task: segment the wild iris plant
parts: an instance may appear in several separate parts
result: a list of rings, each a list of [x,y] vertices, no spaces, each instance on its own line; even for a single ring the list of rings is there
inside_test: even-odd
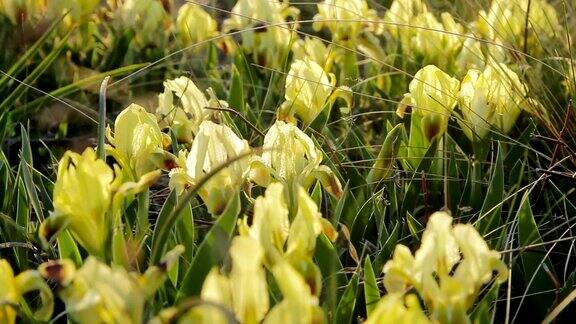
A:
[[[558,152],[569,151],[570,114],[563,115],[566,125],[545,139],[556,143],[550,154],[536,152],[536,166],[528,164],[538,120],[552,126],[559,116],[543,107],[550,102],[568,102],[574,81],[563,76],[558,97],[542,97],[534,86],[545,66],[558,71],[557,62],[572,66],[570,58],[550,57],[540,43],[558,41],[560,17],[552,5],[544,0],[491,1],[489,6],[460,18],[423,0],[394,0],[382,11],[365,0],[325,0],[311,6],[276,0],[238,0],[224,18],[219,7],[187,2],[176,10],[173,1],[110,1],[103,7],[96,1],[48,1],[0,0],[0,22],[20,30],[43,29],[43,24],[63,19],[52,32],[59,48],[46,56],[54,61],[59,52],[67,54],[55,62],[100,80],[99,72],[120,63],[149,61],[163,79],[137,83],[138,72],[111,85],[110,106],[123,107],[109,126],[101,115],[101,147],[64,152],[58,163],[54,183],[34,170],[26,131],[22,133],[22,161],[13,174],[4,155],[0,154],[0,177],[8,179],[0,188],[0,251],[10,251],[0,259],[0,322],[58,320],[63,313],[70,321],[94,323],[346,323],[358,320],[368,323],[483,323],[498,316],[500,286],[514,271],[527,299],[552,290],[539,314],[567,305],[558,299],[572,289],[573,276],[565,275],[565,290],[560,288],[557,259],[528,247],[545,248],[537,220],[554,225],[552,234],[568,222],[533,214],[531,207],[550,206],[549,214],[567,214],[574,209],[567,199],[572,187],[551,186],[558,192],[531,204],[532,191],[544,177],[529,177],[532,169],[559,176],[568,174],[553,169],[571,157],[559,158]],[[25,104],[43,105],[45,98],[26,94],[1,104],[0,123],[10,124],[13,110]],[[95,96],[89,82],[76,81],[75,87],[54,90],[51,96],[57,98],[81,90]],[[46,42],[22,61],[32,61],[45,55]],[[13,85],[13,79],[0,77],[0,93]],[[51,80],[65,77],[67,72],[55,67]],[[500,250],[522,254],[504,260]],[[14,238],[4,239],[6,227],[15,231]],[[518,122],[527,129],[516,139]],[[19,63],[14,79],[24,73]],[[49,68],[42,64],[31,76]],[[382,143],[373,151],[366,143]],[[131,100],[118,99],[127,90]],[[522,118],[524,111],[536,119]],[[119,86],[130,79],[130,87]]]

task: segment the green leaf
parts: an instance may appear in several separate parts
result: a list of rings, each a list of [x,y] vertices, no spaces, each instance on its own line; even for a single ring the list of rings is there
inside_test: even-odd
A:
[[[159,247],[157,248],[158,252],[153,252],[156,250],[153,248],[164,244],[164,241],[167,240],[167,234],[160,234],[160,230],[167,224],[176,204],[177,196],[176,191],[172,191],[164,203],[157,218],[152,238],[152,250],[150,258],[151,260],[149,264],[156,264],[160,260],[160,256],[165,252],[165,246],[161,250]],[[165,240],[160,242],[160,239]]]
[[[0,113],[5,114],[9,107],[14,107],[14,104],[20,97],[29,87],[32,83],[36,81],[52,64],[59,56],[61,52],[65,49],[67,45],[67,41],[71,34],[72,30],[65,35],[57,46],[53,48],[51,52],[47,55],[35,69],[31,71],[29,75],[21,82],[18,85],[0,104]]]
[[[18,60],[12,64],[10,69],[0,79],[0,91],[4,90],[7,84],[10,79],[10,76],[15,77],[26,67],[26,65],[30,60],[33,57],[40,51],[42,47],[49,39],[52,34],[56,31],[58,26],[64,17],[58,20],[51,24],[47,31],[34,43],[24,54],[20,56]]]
[[[104,161],[106,160],[105,140],[106,132],[106,125],[107,103],[106,105],[107,97],[107,89],[110,76],[106,76],[103,80],[101,84],[99,96],[99,107],[98,120],[97,149],[98,158]]]
[[[31,149],[29,140],[28,135],[24,127],[21,124],[21,129],[22,145],[21,152],[20,169],[22,173],[22,177],[29,201],[31,204],[40,223],[44,220],[44,211],[41,203],[39,199],[35,183],[32,176],[33,163]]]
[[[413,213],[415,207],[420,199],[422,178],[422,172],[428,173],[434,159],[437,151],[438,141],[434,140],[430,145],[427,150],[414,172],[410,181],[406,187],[406,189],[402,205],[402,211],[399,215],[404,215],[409,212],[409,213]]]
[[[330,310],[335,310],[337,301],[340,296],[339,287],[346,285],[347,279],[343,272],[343,267],[336,249],[325,234],[320,234],[317,240],[315,254],[315,259],[320,269],[322,276],[327,282],[325,290],[327,305]]]
[[[539,247],[540,251],[536,252],[532,251],[522,251],[520,254],[523,272],[523,279],[527,288],[526,293],[531,296],[529,298],[534,306],[534,310],[539,312],[543,317],[548,308],[554,300],[554,293],[544,294],[540,293],[543,292],[553,290],[555,287],[549,275],[545,270],[554,271],[550,261],[546,256],[546,251],[544,247]],[[522,199],[520,208],[517,213],[518,225],[518,234],[520,247],[525,247],[543,242],[531,208],[529,196],[530,191],[526,191]]]
[[[480,234],[485,237],[487,234],[498,235],[499,233],[490,233],[501,225],[501,213],[504,194],[504,180],[503,149],[501,144],[499,143],[493,174],[490,181],[487,194],[483,203],[477,227]]]
[[[63,230],[57,238],[59,257],[62,259],[71,259],[78,267],[82,265],[82,258],[76,243],[68,230]]]
[[[478,305],[474,310],[471,315],[473,319],[474,324],[489,324],[494,323],[494,318],[496,311],[495,306],[498,295],[500,284],[494,283],[489,290],[478,304]],[[491,308],[494,303],[494,309]]]
[[[367,256],[365,260],[364,267],[364,291],[366,308],[366,312],[368,316],[372,313],[380,299],[380,291],[378,287],[375,274],[369,256]]]
[[[199,296],[204,279],[211,269],[214,266],[224,258],[223,248],[225,244],[227,246],[233,232],[239,214],[241,210],[240,198],[239,194],[236,194],[212,228],[210,230],[200,245],[190,267],[186,273],[177,296],[178,301],[190,296]]]
[[[333,323],[342,324],[347,324],[352,323],[352,319],[354,312],[356,302],[356,298],[358,287],[358,283],[359,279],[358,274],[354,274],[347,286],[338,304],[335,318]]]
[[[317,206],[322,206],[322,187],[319,181],[317,181],[314,187],[312,192],[311,197],[313,199]]]
[[[231,108],[241,112],[245,111],[244,94],[244,89],[243,80],[238,69],[233,65],[232,77],[231,82],[228,98],[228,102]]]

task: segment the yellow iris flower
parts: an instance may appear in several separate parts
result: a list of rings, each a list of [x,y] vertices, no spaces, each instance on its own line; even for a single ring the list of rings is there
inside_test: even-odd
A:
[[[282,67],[286,60],[291,43],[297,39],[297,35],[292,31],[297,27],[286,23],[288,17],[296,19],[300,13],[297,8],[289,6],[288,1],[269,0],[265,1],[253,0],[239,0],[234,6],[231,11],[231,16],[224,20],[222,29],[224,33],[237,31],[241,31],[242,45],[245,51],[253,55],[253,59],[258,64],[273,68],[278,68]]]
[[[203,121],[207,120],[215,113],[207,108],[225,108],[229,105],[224,101],[218,100],[212,90],[208,89],[209,98],[188,78],[183,76],[172,80],[168,80],[164,82],[164,92],[158,96],[159,103],[156,112],[159,122],[160,128],[171,128],[179,142],[190,143],[199,129],[200,125]]]
[[[218,35],[218,25],[215,19],[200,6],[193,3],[185,3],[178,11],[176,22],[176,30],[180,39],[185,46],[193,45],[216,36]]]
[[[149,113],[142,107],[136,104],[131,104],[118,115],[115,121],[114,130],[114,135],[108,127],[107,132],[108,140],[113,147],[108,148],[110,152],[129,175],[132,180],[135,181],[145,174],[158,168],[153,158],[153,154],[163,155],[163,147],[166,140],[158,125],[156,118],[153,114]]]
[[[290,183],[298,183],[307,189],[315,180],[320,181],[324,188],[330,193],[338,198],[342,193],[341,183],[331,169],[325,165],[321,165],[322,159],[322,155],[321,151],[317,149],[312,139],[299,129],[295,125],[281,121],[276,121],[274,125],[269,129],[265,136],[263,146],[264,151],[261,156],[254,158],[251,164],[250,175],[250,179],[259,185],[265,187],[269,185],[273,179]]]
[[[506,134],[511,130],[522,110],[521,105],[526,101],[527,87],[520,80],[517,74],[504,64],[491,63],[482,71],[473,69],[468,71],[462,82],[459,97],[460,107],[463,119],[462,128],[468,137],[472,140],[476,137],[483,138],[487,135],[492,127]]]
[[[334,40],[342,42],[353,41],[355,42],[362,32],[366,31],[378,34],[382,31],[380,20],[375,10],[369,8],[366,0],[326,0],[318,5],[318,13],[314,18],[315,21],[313,25],[315,30],[319,30],[324,27],[328,28],[332,34]]]
[[[205,121],[200,125],[199,130],[193,142],[184,166],[174,169],[170,173],[170,186],[181,192],[188,186],[193,185],[214,168],[225,163],[230,159],[242,154],[249,152],[250,148],[247,141],[240,138],[227,126],[216,124],[210,121]],[[223,211],[227,203],[243,182],[248,168],[248,163],[245,159],[233,163],[213,176],[209,181],[200,188],[199,194],[211,213],[218,216]]]
[[[40,227],[39,233],[43,240],[50,239],[61,228],[67,226],[76,240],[92,255],[103,255],[105,242],[109,231],[107,214],[111,204],[114,172],[105,162],[99,159],[92,148],[87,148],[81,155],[70,151],[66,152],[59,163],[57,179],[53,190],[54,210]]]
[[[88,257],[81,268],[77,269],[70,260],[60,260],[43,263],[39,268],[40,273],[47,279],[55,281],[60,287],[58,294],[61,300],[65,303],[67,311],[75,322],[90,323],[142,323],[146,300],[154,294],[162,285],[167,278],[167,273],[177,261],[184,248],[183,246],[177,246],[164,257],[159,265],[150,267],[144,274],[130,273],[120,266],[115,265],[111,267],[99,261],[93,257]]]
[[[412,107],[412,114],[422,117],[422,131],[426,138],[430,141],[435,137],[443,135],[447,128],[450,115],[457,102],[457,94],[461,83],[456,79],[451,77],[434,65],[428,65],[418,71],[409,85],[410,92],[405,94],[396,112],[398,116],[403,117],[405,112],[408,107]]]
[[[310,124],[328,105],[330,105],[339,97],[343,98],[347,103],[347,110],[349,110],[351,105],[352,95],[351,90],[347,87],[335,87],[336,83],[336,76],[332,73],[326,72],[319,64],[308,58],[301,60],[297,60],[292,63],[291,67],[286,79],[285,94],[286,101],[282,104],[279,113],[279,119],[294,122],[294,114],[306,124]]]
[[[507,280],[507,267],[500,259],[500,254],[496,251],[489,249],[488,245],[472,225],[468,224],[462,224],[452,225],[452,217],[444,212],[437,212],[431,216],[422,238],[422,244],[414,255],[404,245],[397,245],[393,255],[393,259],[387,262],[384,267],[384,285],[388,293],[402,293],[413,287],[422,298],[431,315],[432,319],[441,322],[452,322],[465,323],[469,321],[467,312],[473,304],[482,287],[493,279],[493,271],[497,272],[497,281],[501,282]]]
[[[6,259],[0,259],[0,323],[8,324],[12,324],[16,323],[17,311],[18,307],[23,301],[25,294],[34,291],[38,291],[40,296],[41,304],[40,308],[34,312],[34,318],[39,321],[46,321],[50,320],[53,310],[54,305],[52,292],[40,275],[38,271],[34,270],[27,270],[15,276],[12,268]]]

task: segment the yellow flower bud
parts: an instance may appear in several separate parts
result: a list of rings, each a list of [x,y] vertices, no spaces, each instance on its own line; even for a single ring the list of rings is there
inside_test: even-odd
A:
[[[384,265],[384,285],[388,293],[403,293],[406,289],[413,287],[424,301],[431,314],[431,318],[440,322],[469,322],[467,312],[474,302],[484,285],[490,282],[494,271],[498,271],[498,282],[504,282],[507,277],[507,267],[500,259],[500,254],[496,251],[489,249],[488,245],[472,225],[459,224],[452,227],[452,218],[446,212],[437,212],[431,216],[422,237],[422,244],[413,256],[408,248],[402,245],[397,245],[392,259]]]
[[[334,40],[346,42],[350,40],[355,41],[360,34],[365,31],[373,32],[378,34],[382,32],[382,28],[376,11],[369,8],[366,0],[326,0],[318,5],[318,13],[314,18],[315,21],[313,25],[315,30],[319,30],[324,27],[328,28],[332,34]]]
[[[205,108],[210,107],[220,108],[228,106],[226,102],[217,100],[210,88],[208,91],[211,98],[207,98],[203,92],[195,85],[193,81],[185,77],[180,77],[172,80],[168,80],[164,82],[164,92],[158,96],[159,104],[156,113],[161,128],[171,128],[175,134],[177,139],[182,142],[190,143],[197,132],[201,123],[209,118],[214,112]]]
[[[151,267],[142,275],[135,273],[130,273],[120,266],[114,266],[110,267],[93,257],[88,257],[82,267],[77,270],[69,260],[52,261],[42,264],[39,268],[44,277],[56,281],[60,286],[59,297],[65,303],[67,311],[75,322],[90,323],[142,323],[144,312],[144,307],[147,299],[154,294],[167,278],[167,274],[183,250],[183,246],[177,246],[161,261],[160,265]]]
[[[524,101],[527,93],[526,87],[520,80],[516,73],[509,69],[505,64],[493,64],[487,66],[485,71],[469,70],[462,82],[459,96],[460,108],[462,112],[463,121],[461,122],[462,128],[468,137],[472,140],[476,137],[479,138],[484,138],[488,133],[492,127],[501,132],[508,133],[513,126],[521,111],[521,105]]]
[[[232,9],[230,18],[224,20],[222,29],[224,33],[235,31],[245,30],[241,33],[242,41],[242,46],[245,51],[252,54],[254,61],[258,64],[274,68],[281,68],[286,61],[291,42],[298,37],[292,30],[296,26],[285,24],[287,17],[297,18],[299,11],[297,8],[289,6],[288,1],[268,0],[270,1],[246,0],[239,0]]]
[[[35,310],[34,314],[34,318],[39,321],[48,321],[52,314],[54,305],[52,292],[40,275],[38,271],[34,270],[27,270],[15,276],[12,268],[6,259],[0,259],[0,323],[11,324],[16,323],[17,310],[24,299],[24,294],[34,291],[38,291],[41,301],[41,305],[39,309]]]
[[[148,112],[142,107],[136,104],[132,104],[122,111],[115,120],[114,135],[108,129],[108,139],[113,147],[110,151],[120,164],[124,170],[128,170],[132,180],[137,180],[143,175],[155,169],[156,166],[152,158],[152,153],[159,152],[163,152],[163,136],[154,115]]]
[[[304,58],[304,60],[296,60],[292,65],[286,79],[285,94],[286,101],[283,103],[279,113],[279,119],[284,120],[292,121],[295,115],[299,117],[305,124],[309,124],[329,105],[335,100],[334,94],[346,93],[350,89],[346,88],[340,88],[340,92],[335,91],[336,78],[334,74],[325,72],[321,66],[308,58]],[[347,95],[342,95],[348,102],[348,106],[350,106],[351,96],[351,91]]]
[[[425,324],[432,323],[426,316],[421,307],[418,298],[412,294],[404,296],[402,293],[392,293],[384,296],[378,303],[374,311],[373,312],[364,323],[369,324],[383,324],[406,323]]]
[[[186,3],[179,9],[176,22],[176,28],[178,35],[183,43],[187,46],[193,45],[216,36],[218,35],[218,26],[216,20],[200,6],[192,3]]]
[[[230,159],[242,154],[247,153],[250,149],[247,141],[240,138],[227,126],[216,124],[210,121],[205,121],[200,125],[198,133],[194,140],[190,151],[187,157],[185,167],[174,170],[170,173],[171,178],[170,187],[182,189],[194,184],[213,169],[225,163]],[[244,180],[244,175],[248,168],[248,163],[245,159],[233,163],[219,172],[200,188],[199,195],[207,206],[210,213],[217,215],[224,211],[227,203],[238,189]]]
[[[418,71],[409,85],[410,92],[405,95],[397,110],[397,115],[403,118],[406,107],[411,107],[413,114],[422,117],[422,130],[429,141],[438,136],[443,135],[447,128],[449,118],[451,113],[457,102],[457,94],[459,89],[460,83],[457,79],[451,77],[440,69],[433,65],[428,65]]]
[[[82,155],[70,151],[65,153],[58,166],[58,174],[53,193],[54,209],[50,216],[41,224],[39,232],[42,240],[47,241],[63,227],[67,226],[76,240],[92,255],[102,255],[104,251],[104,245],[108,235],[108,217],[107,213],[111,203],[112,195],[112,183],[114,179],[114,172],[105,162],[99,159],[92,148],[87,148]]]

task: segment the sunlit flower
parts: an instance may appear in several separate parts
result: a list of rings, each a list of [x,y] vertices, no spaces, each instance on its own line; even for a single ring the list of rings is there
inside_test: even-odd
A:
[[[34,318],[39,321],[48,321],[52,314],[54,305],[52,292],[40,275],[38,271],[34,270],[27,270],[15,276],[12,268],[6,259],[0,259],[0,323],[11,324],[16,323],[16,318],[18,309],[24,300],[24,295],[33,291],[38,291],[40,296],[41,304],[39,308],[33,312]]]
[[[289,212],[287,203],[284,194],[284,186],[280,183],[272,183],[266,190],[265,195],[257,198],[254,204],[254,213],[251,226],[247,225],[247,218],[245,218],[239,229],[241,234],[250,236],[258,240],[264,249],[267,264],[273,264],[284,255],[284,247],[290,231],[290,224],[288,216]]]
[[[209,98],[194,84],[194,82],[186,77],[181,77],[171,80],[164,81],[164,92],[158,96],[159,104],[156,113],[161,128],[171,128],[179,141],[187,143],[191,142],[195,134],[197,133],[202,122],[209,119],[214,112],[206,108],[225,108],[228,106],[226,102],[218,100],[212,90],[208,89]]]
[[[504,64],[494,64],[487,65],[483,72],[476,70],[469,70],[462,82],[459,97],[460,107],[463,117],[462,128],[468,137],[472,140],[475,138],[484,138],[489,132],[492,127],[502,132],[509,133],[521,111],[521,106],[524,101],[527,94],[526,87],[520,80],[516,73],[511,70]]]
[[[392,259],[384,265],[384,285],[388,293],[403,293],[409,288],[414,288],[424,301],[433,319],[442,322],[468,322],[467,311],[472,306],[482,287],[492,280],[493,272],[497,271],[497,280],[501,282],[507,279],[507,267],[500,259],[500,254],[496,251],[490,249],[484,240],[472,225],[459,224],[452,227],[452,218],[444,212],[437,212],[432,215],[422,237],[422,244],[413,257],[409,249],[402,245],[397,245]]]
[[[300,274],[300,273],[286,262],[281,262],[272,267],[272,272],[283,297],[283,299],[270,310],[263,323],[271,324],[276,323],[325,323],[325,316],[323,310],[319,305],[318,294],[312,291],[310,286]]]
[[[223,32],[241,31],[242,46],[245,51],[253,55],[254,61],[261,65],[274,68],[279,68],[285,63],[292,42],[296,40],[298,36],[292,31],[296,26],[286,23],[288,17],[296,19],[300,13],[297,8],[289,6],[288,1],[268,0],[270,1],[239,0],[231,10],[231,16],[223,21]]]
[[[523,48],[525,39],[526,19],[528,6],[530,6],[528,21],[528,28],[529,28],[527,49],[537,50],[542,47],[541,43],[543,39],[551,39],[561,32],[560,27],[561,25],[554,7],[548,4],[546,0],[493,0],[488,12],[480,11],[477,23],[478,31],[486,38],[492,40],[500,40],[514,46]]]
[[[279,119],[290,121],[294,121],[294,114],[298,117],[306,124],[310,124],[326,107],[331,105],[339,96],[348,102],[348,110],[351,105],[352,94],[349,88],[345,87],[335,87],[336,82],[336,78],[334,74],[325,72],[323,68],[317,63],[305,57],[304,60],[297,60],[293,62],[286,78],[285,95],[286,100],[282,105],[279,112]]]
[[[365,0],[326,0],[318,5],[318,13],[314,18],[315,21],[313,26],[315,30],[319,30],[324,27],[328,28],[332,34],[334,40],[339,41],[355,41],[362,32],[366,31],[378,34],[382,31],[380,20],[375,10],[370,9]]]
[[[467,35],[460,51],[457,56],[455,64],[458,71],[467,71],[470,69],[483,69],[491,62],[504,62],[506,59],[506,50],[503,46],[499,46],[496,44],[489,44],[483,43],[475,38],[473,35]]]
[[[151,154],[158,153],[162,156],[163,148],[163,135],[158,125],[156,118],[153,114],[149,113],[142,107],[136,104],[132,104],[121,112],[115,120],[114,135],[109,128],[107,136],[109,141],[112,146],[109,150],[126,172],[130,173],[131,178],[135,181],[143,175],[157,168]]]
[[[324,40],[318,38],[306,36],[304,39],[299,39],[295,41],[292,48],[294,60],[303,60],[307,58],[319,64],[326,72],[330,72],[335,59],[337,49],[326,45]]]
[[[257,198],[254,205],[254,212],[251,226],[248,226],[248,217],[240,223],[239,231],[241,235],[252,237],[259,241],[264,249],[266,265],[271,267],[282,259],[290,261],[295,267],[300,262],[312,258],[318,235],[323,232],[332,240],[335,240],[337,235],[329,222],[323,218],[314,202],[303,188],[299,187],[296,194],[296,200],[298,208],[292,222],[289,221],[289,209],[286,195],[285,186],[277,182],[271,184],[266,190],[265,195]]]
[[[364,323],[369,324],[385,324],[404,323],[427,324],[431,322],[426,316],[421,307],[418,298],[414,295],[410,294],[405,296],[401,293],[392,293],[384,296],[378,303],[373,311]]]
[[[298,183],[307,189],[315,180],[319,180],[326,190],[337,197],[341,196],[342,190],[340,182],[331,169],[321,164],[322,160],[322,153],[315,145],[311,138],[294,125],[281,121],[277,121],[267,132],[264,139],[262,156],[254,159],[251,163],[250,178],[260,186],[268,186],[273,179],[290,183]]]
[[[135,33],[135,38],[140,45],[153,44],[157,44],[159,39],[162,39],[166,29],[171,23],[171,19],[163,6],[161,1],[155,0],[125,0],[118,9],[118,17],[122,27],[130,29]]]
[[[417,72],[409,86],[410,93],[405,94],[397,110],[397,114],[403,118],[406,108],[411,107],[413,115],[421,116],[422,120],[421,123],[422,131],[426,138],[430,141],[437,136],[441,136],[446,131],[450,115],[457,102],[457,95],[460,85],[458,80],[451,77],[440,69],[433,65],[428,65]]]
[[[419,30],[415,28],[412,25],[417,16],[427,11],[426,5],[420,0],[394,0],[387,11],[385,13],[383,21],[386,29],[391,35],[393,39],[399,40],[403,52],[407,53],[411,51],[411,39]]]
[[[448,64],[441,64],[448,59],[455,56],[463,45],[463,37],[459,35],[462,34],[464,30],[462,26],[456,22],[450,13],[444,12],[441,15],[441,21],[437,20],[433,13],[429,12],[425,12],[416,17],[412,24],[419,27],[414,34],[411,45],[413,50],[422,56],[424,64],[432,63],[448,67]]]
[[[205,121],[200,125],[198,133],[194,139],[191,149],[188,155],[184,166],[173,170],[170,174],[171,178],[170,186],[182,192],[185,187],[193,185],[215,168],[225,163],[230,159],[249,152],[250,148],[247,141],[240,138],[227,126],[216,124],[210,121]],[[200,188],[199,194],[211,213],[217,215],[222,212],[233,195],[239,188],[244,179],[244,175],[248,168],[248,161],[242,159],[233,163],[219,172]]]
[[[163,284],[167,277],[167,273],[178,260],[179,255],[183,252],[183,246],[177,246],[165,256],[159,265],[150,267],[144,274],[130,273],[120,266],[109,266],[92,257],[88,257],[82,267],[77,269],[70,260],[64,260],[50,261],[42,264],[38,269],[45,278],[55,281],[60,288],[58,293],[72,319],[77,322],[88,323],[142,323],[146,300],[154,294]]]
[[[41,239],[48,240],[62,228],[67,226],[75,238],[90,254],[101,255],[104,251],[104,246],[108,233],[107,212],[110,206],[112,197],[112,183],[114,179],[114,172],[105,162],[99,159],[92,148],[87,148],[82,155],[68,151],[59,162],[57,179],[54,187],[53,198],[54,210],[41,226],[39,231]]]
[[[212,269],[204,281],[200,297],[202,301],[211,302],[233,313],[237,321],[248,324],[260,323],[268,311],[269,307],[268,285],[266,279],[266,274],[262,264],[264,253],[262,248],[257,241],[249,237],[236,236],[232,241],[230,252],[232,264],[230,273],[226,275],[222,274],[217,268]],[[182,322],[209,323],[226,323],[226,316],[222,309],[209,305],[203,305],[194,308],[182,318]]]
[[[179,9],[176,22],[176,29],[181,40],[187,46],[199,43],[205,40],[209,39],[218,35],[218,26],[216,20],[199,5],[192,3],[186,3]]]

